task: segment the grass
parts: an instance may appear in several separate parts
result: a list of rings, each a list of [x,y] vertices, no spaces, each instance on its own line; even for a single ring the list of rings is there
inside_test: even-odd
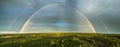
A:
[[[75,33],[42,33],[38,34],[0,34],[0,47],[120,47],[120,35],[118,34],[89,34]]]

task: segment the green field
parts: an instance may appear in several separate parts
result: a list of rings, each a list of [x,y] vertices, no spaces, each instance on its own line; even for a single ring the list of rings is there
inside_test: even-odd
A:
[[[120,47],[120,34],[91,34],[77,33],[41,33],[39,34],[0,34],[0,47]]]

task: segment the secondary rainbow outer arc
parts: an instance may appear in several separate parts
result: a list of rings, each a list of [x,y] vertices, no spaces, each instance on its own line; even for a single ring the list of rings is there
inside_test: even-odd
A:
[[[22,27],[19,32],[19,33],[23,33],[23,32],[25,28],[28,24],[30,20],[35,14],[44,9],[50,6],[57,5],[65,5],[65,3],[52,3],[54,4],[50,4],[40,8],[39,10],[34,13],[33,14],[33,15],[28,18],[28,19]],[[79,11],[80,15],[81,13],[82,15],[87,21],[93,32],[94,33],[96,33],[96,31],[92,24],[91,23],[85,15]],[[66,5],[67,6],[71,7],[72,6]],[[73,9],[78,10],[76,9],[72,7]]]
[[[24,14],[26,10],[24,8],[22,13],[21,11],[20,15],[19,13],[17,17],[16,15],[16,18],[12,21],[11,22],[11,23],[7,29],[6,30],[6,31],[10,32],[9,31],[12,27],[13,24],[14,26],[14,22],[15,24],[19,17],[20,17]]]
[[[109,33],[110,33],[109,30],[105,24],[102,20],[103,19],[97,18],[103,26],[106,32]]]

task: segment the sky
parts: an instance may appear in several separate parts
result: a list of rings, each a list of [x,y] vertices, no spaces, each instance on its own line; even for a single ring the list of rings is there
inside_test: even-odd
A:
[[[51,23],[55,23],[54,26],[58,26],[60,27],[58,28],[63,28],[61,27],[60,26],[68,26],[65,29],[70,29],[68,30],[69,32],[71,28],[72,29],[73,29],[73,32],[74,31],[79,29],[74,29],[72,28],[78,28],[75,24],[75,27],[71,24],[75,23],[74,24],[79,21],[78,19],[83,20],[82,22],[86,22],[88,20],[84,20],[85,19],[75,17],[71,18],[73,16],[70,16],[75,14],[76,16],[79,15],[77,12],[78,11],[80,12],[86,16],[89,21],[96,31],[96,33],[115,33],[120,34],[120,12],[119,14],[120,10],[120,1],[118,0],[0,0],[0,33],[19,33],[25,24],[28,20],[29,18],[29,23],[27,24],[34,23],[31,26],[35,25],[44,23],[45,24],[47,20],[47,23],[50,23],[50,25],[48,24],[46,24],[47,28],[49,26],[51,28],[53,27]],[[56,8],[60,5],[56,6],[58,5],[54,6],[52,6],[49,8],[42,11],[38,10],[41,8],[45,6],[47,6],[51,4],[62,4],[60,3],[65,4],[66,4],[65,6],[69,5],[70,6],[76,9],[74,10],[78,10],[77,11],[76,11],[69,9],[68,10],[63,8],[63,6],[59,8]],[[72,19],[72,20],[67,19],[66,22],[61,23],[57,22],[53,22],[54,20],[58,21],[60,21],[55,19],[59,19],[59,16],[57,15],[57,16],[54,14],[60,14],[66,15],[68,16],[62,16],[64,17],[68,17]],[[43,16],[40,16],[37,18],[37,17],[39,14],[44,16],[45,15],[52,15],[53,13],[54,15],[51,19],[47,18],[50,16],[45,16],[46,19],[42,18],[44,19],[40,18]],[[59,13],[60,9],[63,10],[61,9],[67,10],[63,13]],[[87,29],[84,25],[83,27],[80,23],[78,24],[76,24],[82,26],[82,30],[84,26],[84,31],[85,29],[87,30],[88,28]],[[31,16],[34,14],[37,15],[30,19]],[[29,27],[29,25],[26,26],[28,27],[26,27],[24,28],[30,29],[28,28],[26,28]],[[38,20],[43,19],[41,20],[45,22],[42,22]],[[34,21],[35,19],[36,18],[37,22]],[[42,27],[43,26],[39,26],[38,28]],[[68,14],[70,13],[75,13],[73,14]],[[66,20],[60,19],[64,21]],[[75,20],[76,18],[78,20]],[[57,10],[59,11],[54,11]],[[75,22],[73,21],[77,21]],[[87,24],[89,24],[88,22]],[[86,26],[88,27],[88,25]],[[33,26],[35,27],[37,26]],[[69,26],[70,28],[68,28]],[[33,30],[35,30],[34,28]],[[63,29],[61,29],[63,30],[65,30]],[[46,12],[43,12],[44,11]],[[44,13],[46,14],[43,14]]]

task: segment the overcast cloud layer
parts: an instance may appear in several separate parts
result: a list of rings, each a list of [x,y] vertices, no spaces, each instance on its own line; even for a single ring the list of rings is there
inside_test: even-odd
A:
[[[120,33],[120,28],[119,30],[120,26],[120,0],[0,0],[0,33],[3,32],[9,32],[7,33],[14,32],[19,32],[19,31],[22,27],[23,25],[30,16],[34,13],[40,8],[47,5],[54,3],[64,3],[69,5],[77,9],[85,15],[86,15],[86,16],[90,21],[95,28],[95,30],[99,33]]]

